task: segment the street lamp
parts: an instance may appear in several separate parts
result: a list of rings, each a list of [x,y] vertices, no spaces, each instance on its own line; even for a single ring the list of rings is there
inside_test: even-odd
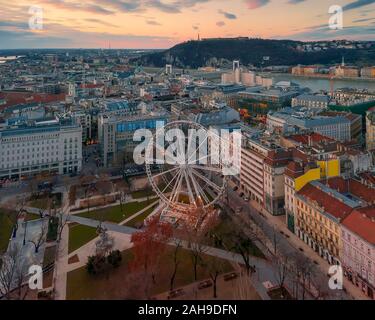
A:
[[[26,244],[26,239],[27,225],[28,221],[26,220],[24,223],[25,230],[24,233],[23,246],[27,245]]]

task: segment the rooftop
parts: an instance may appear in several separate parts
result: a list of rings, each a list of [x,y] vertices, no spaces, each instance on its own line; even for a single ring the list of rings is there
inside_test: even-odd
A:
[[[298,195],[315,203],[326,213],[338,220],[341,220],[351,213],[353,209],[360,206],[360,203],[357,201],[349,198],[318,181],[314,181],[309,183],[298,192]]]
[[[375,206],[365,208],[357,209],[347,216],[342,223],[344,227],[345,227],[359,236],[370,244],[375,245]]]

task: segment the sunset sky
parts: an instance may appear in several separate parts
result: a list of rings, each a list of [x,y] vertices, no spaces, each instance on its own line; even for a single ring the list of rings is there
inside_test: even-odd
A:
[[[85,1],[73,0],[42,0],[36,1],[10,0],[0,0],[0,48],[108,48],[109,44],[113,48],[168,48],[180,42],[197,38],[199,33],[202,38],[243,36],[282,39],[314,40],[329,39],[344,39],[375,40],[375,0],[206,0],[89,0]],[[329,30],[328,25],[329,17],[328,10],[331,5],[341,5],[344,10],[344,29],[337,31]],[[29,8],[34,5],[43,8],[43,30],[29,30]]]

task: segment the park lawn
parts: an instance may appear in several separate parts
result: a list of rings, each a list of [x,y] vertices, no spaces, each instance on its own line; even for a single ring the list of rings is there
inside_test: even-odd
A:
[[[155,205],[144,212],[126,223],[125,225],[129,227],[135,228],[141,224],[155,209],[156,207]]]
[[[77,224],[70,224],[69,227],[69,253],[70,253],[76,250],[97,237],[97,235],[96,228]]]
[[[185,249],[180,249],[178,256],[179,263],[175,280],[174,288],[177,288],[185,286],[194,282],[193,262],[192,264],[190,251]],[[155,295],[169,291],[170,287],[170,277],[173,271],[174,247],[170,247],[162,260],[163,262],[162,269],[160,272],[159,278],[156,284],[152,289],[152,294]],[[232,265],[226,260],[206,255],[202,255],[202,260],[206,263],[212,263],[212,261],[217,261],[217,264],[221,264],[221,274],[224,274],[234,270],[233,269]],[[206,267],[198,265],[197,272],[197,281],[201,281],[210,278],[210,274]]]
[[[0,254],[4,253],[7,250],[10,237],[11,237],[13,227],[13,223],[8,214],[7,214],[2,211],[0,211]]]
[[[155,196],[155,193],[151,190],[139,190],[141,191],[136,191],[131,193],[132,198],[135,199],[147,198],[148,197]]]
[[[126,276],[129,272],[128,264],[133,258],[132,249],[122,252],[123,260],[119,268],[111,270],[108,275],[90,276],[84,266],[68,273],[67,280],[67,300],[80,300],[84,299],[91,300],[125,299],[129,298],[126,283]],[[169,291],[170,276],[173,270],[173,255],[174,247],[168,247],[161,260],[163,263],[156,279],[156,283],[151,290],[151,294],[154,295]],[[175,289],[194,282],[193,265],[188,251],[184,249],[180,249],[179,256],[180,263],[178,267],[175,282]],[[214,259],[223,264],[222,273],[233,271],[231,264],[224,260],[217,258],[204,255],[203,259],[207,261],[207,259]],[[208,272],[204,267],[198,267],[198,281],[210,278]]]
[[[66,296],[67,300],[98,300],[119,299],[124,298],[119,291],[124,290],[124,286],[121,285],[128,270],[128,263],[133,257],[131,250],[122,251],[122,262],[119,268],[111,270],[110,277],[108,278],[104,275],[96,276],[94,277],[87,272],[85,266],[72,271],[67,274],[67,289]]]
[[[117,206],[109,207],[103,209],[95,210],[88,212],[84,212],[77,215],[79,216],[96,220],[104,222],[105,221],[113,222],[115,223],[119,223],[135,214],[136,213],[142,210],[154,202],[156,200],[148,200],[150,201],[138,202],[131,202],[122,205],[123,209],[121,212],[121,206]]]
[[[56,208],[57,208],[61,207],[62,195],[61,193],[56,193],[58,194],[54,194],[50,197],[49,195],[43,195],[40,197],[36,199],[31,200],[28,204],[30,207],[37,208],[41,209],[46,210],[50,204],[49,199],[55,199],[56,203],[55,204]]]

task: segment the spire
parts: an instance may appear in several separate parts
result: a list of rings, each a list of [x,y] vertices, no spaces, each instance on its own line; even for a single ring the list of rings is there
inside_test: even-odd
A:
[[[342,67],[345,67],[345,59],[343,55],[342,58]]]

